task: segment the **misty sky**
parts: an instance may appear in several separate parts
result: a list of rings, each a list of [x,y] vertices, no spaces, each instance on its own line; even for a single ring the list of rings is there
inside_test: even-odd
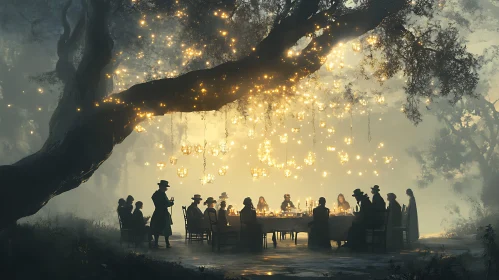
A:
[[[366,114],[354,113],[352,119],[348,116],[342,119],[327,116],[332,110],[315,111],[316,144],[314,149],[313,141],[312,112],[310,105],[295,104],[290,107],[293,113],[306,112],[305,120],[299,121],[288,115],[280,125],[277,118],[272,118],[272,125],[268,124],[267,136],[272,142],[272,156],[280,163],[294,156],[297,163],[303,166],[303,170],[292,170],[293,175],[286,179],[282,170],[266,166],[258,160],[258,145],[265,140],[264,119],[254,126],[240,118],[240,114],[233,108],[228,111],[228,142],[231,149],[226,155],[215,157],[206,152],[206,173],[214,174],[216,178],[213,184],[201,185],[200,180],[203,174],[203,154],[185,156],[180,153],[180,143],[203,144],[205,137],[204,123],[200,113],[182,114],[178,113],[155,118],[141,125],[148,131],[140,133],[136,132],[115,148],[113,154],[87,183],[75,190],[52,199],[37,217],[66,212],[116,223],[115,210],[118,198],[125,197],[129,194],[144,202],[144,215],[151,215],[154,210],[151,197],[160,179],[169,180],[171,187],[167,194],[176,200],[173,215],[175,232],[183,232],[182,205],[188,205],[193,194],[201,194],[204,199],[211,196],[217,199],[221,192],[228,192],[229,203],[242,209],[242,200],[248,196],[256,200],[263,195],[272,209],[278,208],[285,192],[291,194],[292,200],[297,202],[299,198],[304,209],[304,198],[325,196],[331,209],[339,193],[343,193],[348,201],[353,204],[352,191],[357,188],[369,193],[374,184],[380,185],[383,198],[389,191],[397,194],[399,203],[407,204],[406,188],[413,188],[418,205],[421,233],[426,234],[442,231],[446,225],[441,222],[447,217],[446,206],[457,203],[466,216],[470,206],[462,201],[465,195],[476,195],[480,188],[480,181],[461,194],[454,194],[448,181],[437,180],[426,189],[417,189],[416,180],[420,170],[416,162],[407,153],[407,149],[413,146],[424,148],[440,126],[431,115],[425,114],[422,124],[414,126],[400,110],[400,102],[404,97],[401,81],[393,82],[384,87],[362,81],[354,77],[348,77],[351,82],[387,91],[385,106],[371,106],[370,127],[372,139],[368,142],[368,118]],[[470,32],[463,29],[463,35],[470,41],[467,45],[470,51],[479,54],[487,47],[499,43],[497,31],[488,31],[483,28]],[[225,140],[225,119],[223,109],[215,115],[212,111],[206,114],[206,142],[217,145]],[[35,73],[54,69],[55,60],[40,58],[34,61],[26,60],[23,64],[35,63],[29,70]],[[354,71],[360,57],[349,51],[345,55],[345,61],[353,68],[344,70],[344,75]],[[269,178],[252,179],[249,168],[267,168]],[[322,69],[319,82],[331,85],[335,77],[326,69]],[[317,159],[313,166],[306,166],[303,161],[308,152],[316,152]],[[343,150],[349,154],[349,163],[340,164],[338,152]],[[8,159],[0,159],[1,164],[14,162],[25,155],[9,155]],[[182,179],[177,176],[177,168],[182,166],[188,169],[188,176]],[[218,176],[218,169],[222,166],[229,166],[226,176]],[[173,153],[171,149],[170,117],[173,117]],[[280,143],[279,135],[288,134],[288,145]],[[169,165],[169,158],[172,154],[179,159],[175,166]],[[353,137],[352,145],[345,145],[344,137]],[[26,50],[41,53],[46,51],[26,46]],[[383,163],[384,156],[393,157],[391,164]],[[31,151],[42,145],[40,140],[38,146],[32,144],[26,151]],[[160,170],[156,165],[162,161],[168,166]],[[20,141],[24,137],[43,137],[39,135],[28,135],[19,135]],[[255,128],[255,137],[249,137],[247,132]],[[336,132],[328,137],[327,128],[333,128]],[[367,163],[369,158],[378,159],[376,164]],[[328,123],[324,129],[319,126],[320,120]],[[498,77],[480,77],[487,80],[496,81]],[[326,146],[334,146],[336,151],[328,152]],[[300,127],[300,133],[293,133],[290,129]],[[238,118],[238,124],[231,123],[234,117]],[[491,82],[493,89],[497,88],[497,82]],[[0,120],[0,125],[5,125],[5,120]],[[51,96],[54,102],[58,96]]]

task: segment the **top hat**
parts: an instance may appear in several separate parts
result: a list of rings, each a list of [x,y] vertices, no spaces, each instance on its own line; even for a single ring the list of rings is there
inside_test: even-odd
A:
[[[379,192],[380,191],[380,187],[378,185],[374,185],[371,189],[372,190],[378,191]]]
[[[158,186],[163,186],[170,187],[169,184],[169,182],[165,180],[161,180],[158,184]]]
[[[285,193],[284,198],[289,198],[290,196],[290,194],[286,194]]]
[[[355,193],[351,196],[356,197],[362,196],[365,194],[359,189],[355,189],[354,192]]]
[[[216,200],[213,199],[213,197],[208,197],[204,203],[206,205],[213,204],[211,203],[216,203]]]
[[[228,199],[229,198],[226,193],[227,192],[223,192],[221,195],[220,197],[219,195],[219,199]]]
[[[202,200],[201,195],[197,194],[195,194],[193,198],[190,199],[200,201]]]

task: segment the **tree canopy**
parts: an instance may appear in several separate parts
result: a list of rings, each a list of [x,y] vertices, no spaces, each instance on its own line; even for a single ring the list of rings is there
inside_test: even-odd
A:
[[[403,75],[407,81],[404,88],[407,96],[404,111],[407,117],[416,124],[421,121],[420,100],[430,98],[447,98],[453,105],[466,96],[473,96],[478,80],[478,60],[468,52],[455,26],[443,22],[446,14],[441,12],[441,0],[368,0],[364,1],[296,0],[220,0],[200,1],[141,0],[83,0],[79,2],[70,0],[60,4],[62,32],[57,43],[58,60],[55,70],[35,78],[48,83],[58,80],[63,84],[58,104],[51,117],[48,138],[40,150],[11,165],[0,166],[0,195],[8,201],[0,206],[2,221],[11,222],[36,212],[54,196],[75,188],[88,179],[110,155],[115,145],[121,143],[141,121],[149,117],[177,112],[185,112],[217,110],[232,102],[244,102],[247,98],[282,97],[293,95],[296,83],[319,70],[334,47],[353,39],[363,42],[365,57],[363,73],[383,82],[397,75]],[[113,88],[114,72],[121,61],[133,55],[140,57],[142,48],[151,48],[158,61],[180,66],[119,91]],[[137,35],[140,28],[172,32],[177,42],[183,42],[191,47],[189,51],[161,47],[157,42],[168,45],[173,36],[151,34],[151,39]],[[29,24],[34,39],[51,33],[51,29],[38,24],[45,16],[37,17],[33,10],[34,16],[23,16]],[[7,10],[28,9],[31,1],[22,4],[7,1],[3,4]],[[51,11],[51,1],[34,1]],[[5,28],[9,28],[8,18],[4,22]],[[201,51],[203,56],[195,55]]]

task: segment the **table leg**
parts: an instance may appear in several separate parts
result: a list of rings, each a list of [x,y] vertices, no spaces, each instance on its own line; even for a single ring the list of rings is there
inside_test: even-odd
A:
[[[277,244],[276,233],[277,232],[273,231],[272,239],[274,247],[275,249],[277,246]]]

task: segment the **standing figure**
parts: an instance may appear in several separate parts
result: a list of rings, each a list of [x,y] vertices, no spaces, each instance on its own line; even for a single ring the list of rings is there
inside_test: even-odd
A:
[[[220,204],[220,208],[218,212],[218,226],[222,229],[226,228],[228,226],[228,222],[226,206],[226,201],[222,201]]]
[[[174,199],[169,200],[166,194],[167,189],[169,186],[168,181],[162,180],[158,183],[159,189],[153,194],[152,199],[155,205],[155,209],[151,219],[151,231],[154,236],[154,247],[157,248],[158,247],[159,235],[164,235],[165,239],[166,247],[171,248],[169,238],[172,234],[172,228],[171,230],[172,221],[170,213],[169,213],[167,208],[174,205]]]
[[[376,227],[382,226],[384,223],[386,212],[386,204],[384,200],[379,193],[380,192],[380,188],[377,184],[375,186],[371,188],[371,192],[373,195],[372,200],[373,212],[374,210],[373,217],[373,226]]]
[[[290,194],[285,194],[284,196],[284,200],[281,205],[281,210],[284,212],[288,211],[292,209],[295,209],[295,207],[293,203],[290,199]]]
[[[355,189],[353,196],[357,200],[357,204],[360,205],[360,211],[355,213],[355,218],[350,229],[349,230],[347,239],[347,243],[342,246],[358,251],[362,251],[366,249],[366,231],[367,227],[371,224],[373,210],[372,209],[372,204],[367,194],[365,194],[359,189]]]
[[[331,248],[330,240],[329,235],[329,218],[330,210],[325,207],[326,201],[325,197],[319,197],[319,206],[313,209],[313,220],[310,225],[311,227],[311,233],[310,242],[309,246],[313,248]]]
[[[387,245],[390,249],[395,250],[402,248],[403,244],[403,235],[402,231],[397,229],[397,228],[401,226],[402,222],[402,210],[400,204],[396,200],[397,196],[393,193],[387,193],[387,200],[389,203],[388,209],[389,213],[389,218],[387,226]]]
[[[221,206],[221,202],[225,201],[225,203],[228,199],[229,198],[226,192],[221,192],[223,193],[219,196],[220,204],[219,203],[218,208],[219,210]]]
[[[254,251],[258,251],[262,249],[263,239],[262,227],[257,221],[256,211],[254,208],[251,198],[248,197],[243,200],[244,208],[240,212],[241,228],[242,226],[241,236],[241,240],[249,249]]]
[[[123,206],[121,218],[123,227],[127,229],[131,228],[132,226],[132,218],[133,206],[134,198],[130,195],[128,195],[128,196],[126,199],[125,205]]]
[[[202,200],[201,195],[197,194],[195,194],[192,199],[193,201],[186,211],[187,219],[187,225],[189,232],[194,233],[202,233],[204,225],[203,224],[204,218],[203,211],[202,213],[198,206]]]
[[[126,203],[125,199],[121,198],[120,198],[118,202],[117,212],[118,214],[121,225],[122,228],[126,228],[125,226],[125,222],[123,221],[124,217],[127,214],[123,213],[125,212],[125,207],[124,207]]]
[[[337,198],[337,202],[338,212],[341,213],[345,211],[349,211],[351,207],[350,206],[350,205],[345,199],[344,195],[340,193]]]
[[[407,218],[408,226],[407,224],[409,235],[409,240],[412,242],[417,241],[419,238],[419,231],[418,218],[416,202],[413,192],[411,189],[407,189],[406,193],[409,197],[409,203],[407,207]]]
[[[260,195],[256,210],[259,212],[269,212],[269,207],[264,197]]]

